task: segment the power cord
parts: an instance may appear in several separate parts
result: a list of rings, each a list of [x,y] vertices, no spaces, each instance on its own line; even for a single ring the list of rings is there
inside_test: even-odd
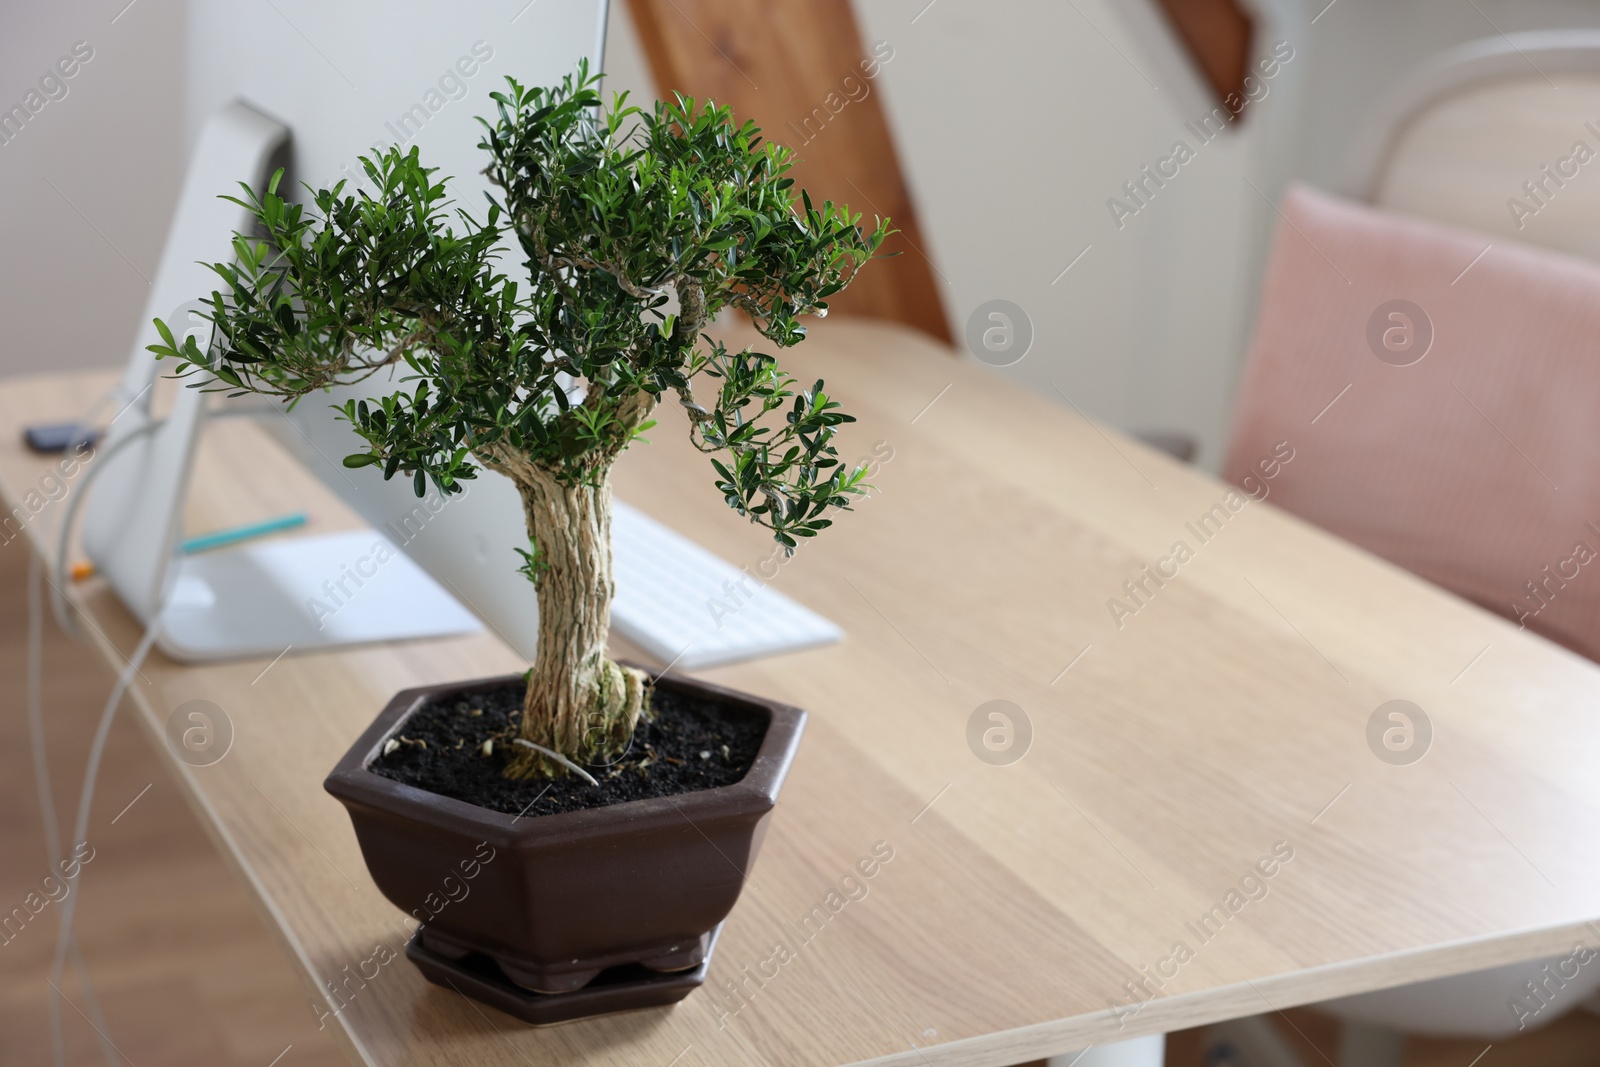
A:
[[[37,580],[44,576],[36,553],[30,561],[29,719],[47,843],[53,865],[60,869],[59,823],[50,784],[42,717],[42,614]],[[159,637],[162,615],[175,581],[177,568],[169,565],[164,586],[144,635],[121,671],[103,709],[90,749],[71,841],[85,842],[99,768],[115,713],[138,671]],[[65,1067],[65,1048],[60,1005],[60,984],[69,954],[90,1010],[91,1021],[98,1033],[109,1067],[116,1067],[119,1057],[107,1034],[106,1023],[71,929],[79,893],[74,892],[82,874],[81,865],[67,881],[69,890],[62,907],[57,946],[51,969],[50,1020],[55,1067]],[[116,454],[164,426],[165,418],[144,423],[103,450],[87,468],[70,501],[58,536],[51,592],[52,611],[60,627],[80,643],[85,637],[72,615],[64,587],[68,584],[68,551],[79,510],[97,476]],[[250,417],[263,413],[257,406],[240,407],[206,414],[206,418]],[[120,390],[114,390],[99,401],[79,426],[85,427]],[[74,450],[88,439],[84,437],[68,445]]]
[[[103,710],[91,745],[71,840],[82,842],[87,839],[88,824],[100,763],[115,713],[135,675],[161,632],[159,604],[154,618],[141,641],[119,675]],[[72,924],[79,892],[69,892],[62,905],[60,931],[51,971],[51,986],[58,992],[67,957],[72,944]],[[52,998],[52,1043],[57,1067],[65,1067],[65,1052],[58,1000]],[[66,880],[75,889],[83,870],[81,866]]]
[[[27,676],[27,711],[34,770],[48,859],[52,871],[62,871],[62,847],[44,731],[42,703],[43,623],[42,561],[38,553],[30,553],[28,585],[29,629]],[[109,1067],[116,1067],[118,1055],[107,1034],[108,1026],[77,942],[73,938],[72,955],[74,973],[83,992],[91,1020],[99,1036],[103,1054]],[[59,1029],[60,1009],[58,998],[51,994],[52,1038]]]
[[[52,591],[52,610],[58,625],[80,643],[86,637],[71,616],[65,590],[70,583],[69,566],[69,550],[78,512],[96,478],[109,464],[110,459],[135,442],[155,432],[165,425],[166,418],[141,425],[102,450],[86,468],[78,487],[78,492],[69,498],[67,510],[57,540],[53,574],[50,580]],[[206,421],[229,418],[256,417],[269,410],[260,406],[242,406],[205,414]],[[175,572],[170,567],[167,572],[168,592]]]
[[[29,625],[27,668],[27,710],[32,758],[48,859],[52,870],[60,871],[63,852],[43,720],[42,676],[43,662],[42,560],[37,552],[30,552],[28,585]],[[70,944],[74,973],[84,997],[91,1022],[97,1032],[103,1055],[109,1067],[117,1067],[118,1055],[108,1036],[108,1025],[76,939],[72,937]],[[63,1054],[58,970],[52,977],[54,984],[50,1002],[52,1044],[60,1067]],[[119,395],[120,387],[103,394],[77,426],[89,427],[104,407]],[[69,450],[75,450],[88,440],[86,435],[68,443]]]
[[[35,768],[48,852],[54,870],[61,869],[62,843],[49,770],[42,707],[43,620],[39,580],[45,577],[36,553],[30,558],[30,613],[28,683],[29,722]],[[66,879],[68,891],[62,905],[58,938],[50,976],[52,991],[49,1011],[53,1059],[56,1067],[65,1067],[65,1042],[62,1024],[60,984],[69,954],[109,1067],[115,1067],[120,1058],[109,1038],[107,1024],[72,929],[82,871],[81,865]],[[160,609],[166,601],[165,589],[153,621],[113,688],[91,745],[72,840],[78,842],[86,840],[88,819],[99,768],[115,710],[159,634]],[[57,547],[56,580],[51,582],[53,613],[65,632],[81,641],[84,636],[69,613],[64,587],[67,580],[65,558],[78,510],[94,480],[106,463],[100,462],[88,467],[64,517]],[[102,452],[103,461],[162,426],[164,420],[143,425]],[[113,391],[99,401],[79,426],[86,427],[117,392]],[[68,444],[71,450],[82,446],[86,436]]]
[[[148,436],[164,425],[166,420],[162,419],[141,425],[102,450],[86,468],[78,485],[78,492],[69,498],[67,510],[58,535],[53,577],[49,580],[52,590],[52,609],[58,625],[77,641],[83,641],[85,636],[71,616],[65,590],[70,581],[68,570],[68,554],[78,513],[97,477],[108,466],[111,459],[133,443]]]

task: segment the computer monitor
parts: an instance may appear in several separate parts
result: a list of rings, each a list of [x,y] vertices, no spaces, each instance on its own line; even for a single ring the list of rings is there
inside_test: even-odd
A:
[[[458,0],[448,3],[396,0],[376,10],[358,5],[285,6],[235,0],[197,0],[191,3],[186,122],[192,132],[231,100],[242,99],[276,117],[293,131],[289,181],[321,187],[340,180],[365,181],[357,157],[394,145],[419,146],[424,162],[448,176],[453,201],[482,218],[488,188],[476,117],[493,113],[489,93],[503,88],[508,74],[527,84],[553,84],[585,58],[597,69],[603,60],[607,0]],[[407,477],[385,482],[375,468],[345,469],[340,460],[364,445],[330,407],[348,397],[382,395],[398,387],[382,375],[359,387],[305,398],[286,419],[263,422],[301,460],[369,522],[437,578],[526,658],[536,649],[537,605],[531,590],[513,574],[520,561],[513,549],[526,546],[521,500],[509,480],[487,473],[447,504],[433,491],[418,500]]]
[[[294,181],[329,186],[341,176],[360,177],[357,156],[393,145],[419,145],[427,161],[450,177],[456,202],[481,212],[487,188],[476,117],[490,114],[489,92],[502,89],[507,74],[525,83],[548,84],[571,72],[584,57],[598,69],[603,55],[607,0],[393,0],[381,5],[266,5],[248,0],[195,0],[190,4],[185,119],[190,145],[209,116],[237,97],[275,116],[293,130]]]
[[[424,162],[448,177],[453,202],[482,215],[488,186],[476,117],[492,113],[488,96],[509,74],[525,84],[555,84],[584,58],[602,70],[607,0],[508,0],[504,3],[425,4],[412,0],[385,6],[382,18],[362,17],[334,5],[303,14],[236,0],[193,5],[189,65],[189,122],[196,123],[237,97],[281,120],[293,134],[292,180],[317,187],[363,179],[357,157],[394,144],[419,146]],[[384,396],[405,384],[382,374],[360,385],[302,399],[288,418],[265,421],[287,447],[360,514],[530,661],[537,651],[537,598],[516,572],[527,544],[521,498],[510,480],[489,472],[446,500],[432,488],[419,500],[406,477],[384,482],[377,467],[346,469],[341,458],[366,447],[331,407],[352,397]],[[613,516],[616,585],[612,629],[659,663],[690,669],[825,644],[843,637],[838,627],[620,501]],[[520,269],[522,253],[508,243],[504,265],[512,276]],[[741,591],[735,612],[724,599],[735,584]]]

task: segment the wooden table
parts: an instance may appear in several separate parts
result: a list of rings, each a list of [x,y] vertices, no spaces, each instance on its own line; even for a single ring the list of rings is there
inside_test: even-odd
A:
[[[427,982],[403,959],[384,966],[331,1024],[363,1062],[390,1065],[601,1063],[630,1067],[773,1064],[1006,1065],[1055,1052],[1555,953],[1595,940],[1600,909],[1600,669],[1261,503],[1228,512],[1227,487],[892,327],[831,321],[793,356],[800,377],[822,376],[860,421],[841,449],[850,458],[893,450],[873,478],[880,492],[778,571],[776,587],[843,624],[849,638],[837,646],[706,673],[713,680],[809,707],[815,716],[751,880],[723,935],[707,985],[676,1007],[535,1030]],[[152,657],[133,689],[134,710],[307,978],[308,1013],[320,986],[404,938],[400,915],[369,883],[345,811],[320,788],[325,773],[396,688],[519,667],[505,645],[487,636],[193,668]],[[306,507],[323,530],[353,523],[347,510],[289,461],[251,419],[211,427],[190,505],[190,529],[202,530]],[[618,495],[740,565],[767,559],[771,543],[723,508],[671,405],[652,439],[620,464]],[[0,489],[11,503],[36,487],[49,464],[19,448],[19,423],[75,415],[108,374],[16,379],[0,389]],[[169,714],[191,698],[222,706],[237,735],[225,760],[201,769],[175,760],[162,735]],[[1426,758],[1405,767],[1379,760],[1366,739],[1373,710],[1399,697],[1425,708],[1435,734]],[[1015,702],[1031,725],[1031,747],[1009,766],[982,761],[967,739],[973,711],[992,699]],[[107,659],[119,665],[140,636],[136,624],[97,581],[73,590]],[[1180,540],[1193,554],[1130,615],[1107,606]],[[25,527],[47,553],[65,505],[46,503]],[[833,892],[837,909],[809,941],[798,924]],[[847,880],[874,848],[894,854],[870,880]],[[1191,526],[1220,503],[1225,517],[1203,542]],[[1320,447],[1310,425],[1296,451]],[[780,940],[794,957],[771,962]]]

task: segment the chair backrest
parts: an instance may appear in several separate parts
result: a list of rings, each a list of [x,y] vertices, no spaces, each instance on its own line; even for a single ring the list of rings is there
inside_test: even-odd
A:
[[[1518,240],[1600,259],[1600,33],[1593,31],[1540,31],[1492,37],[1447,51],[1423,67],[1378,114],[1351,153],[1345,191],[1375,205],[1480,231],[1492,237]]]
[[[1225,470],[1229,480],[1270,492],[1271,501],[1373,552],[1596,659],[1600,656],[1600,437],[1594,429],[1600,408],[1600,265],[1509,241],[1484,253],[1485,237],[1337,199],[1297,186],[1284,199]],[[1266,463],[1276,478],[1245,480]]]

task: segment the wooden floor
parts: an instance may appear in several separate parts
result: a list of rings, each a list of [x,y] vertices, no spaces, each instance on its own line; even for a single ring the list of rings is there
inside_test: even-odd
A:
[[[1541,1030],[1514,1040],[1493,1043],[1479,1040],[1444,1040],[1412,1038],[1408,1043],[1404,1067],[1593,1067],[1600,1064],[1600,1018],[1581,1010],[1572,1012]],[[1310,1009],[1293,1009],[1272,1020],[1281,1034],[1295,1048],[1307,1067],[1327,1067],[1338,1063],[1338,1025],[1331,1017]],[[1190,1030],[1168,1035],[1166,1067],[1214,1067],[1206,1059],[1205,1030]]]
[[[83,870],[76,921],[84,959],[121,1063],[149,1067],[269,1067],[325,1067],[347,1063],[330,1034],[318,1031],[309,996],[236,873],[224,864],[131,718],[120,717],[110,736],[88,835],[94,857]],[[21,907],[49,873],[30,752],[25,702],[27,548],[19,539],[0,548],[0,684],[0,916]],[[57,807],[67,834],[77,803],[88,743],[112,680],[93,654],[65,637],[46,616],[45,709]],[[48,972],[58,930],[59,904],[50,903],[0,947],[0,1067],[40,1067],[51,1063]],[[69,1065],[105,1065],[100,1040],[81,1012],[90,1012],[85,991],[68,969],[62,1013]]]
[[[76,929],[111,1040],[126,1064],[172,1067],[333,1067],[346,1062],[330,1034],[319,1032],[308,995],[235,872],[224,864],[167,777],[148,741],[127,718],[119,718],[111,734],[88,835],[94,857],[84,870]],[[0,676],[6,679],[0,725],[0,916],[22,905],[48,874],[25,714],[26,550],[20,540],[0,547],[0,634]],[[75,811],[88,740],[112,680],[93,655],[61,634],[47,614],[45,633],[45,709],[57,807],[65,824]],[[37,1067],[50,1062],[48,970],[56,936],[59,905],[51,903],[0,950],[0,1067]],[[1589,1067],[1600,1064],[1600,1018],[1578,1011],[1535,1035],[1497,1044],[1478,1060],[1483,1042],[1413,1040],[1405,1067]],[[69,1065],[106,1063],[84,990],[69,967],[62,1010]],[[1303,1008],[1276,1022],[1312,1067],[1336,1061],[1337,1032],[1330,1019]],[[1203,1030],[1169,1036],[1167,1067],[1207,1067]]]

